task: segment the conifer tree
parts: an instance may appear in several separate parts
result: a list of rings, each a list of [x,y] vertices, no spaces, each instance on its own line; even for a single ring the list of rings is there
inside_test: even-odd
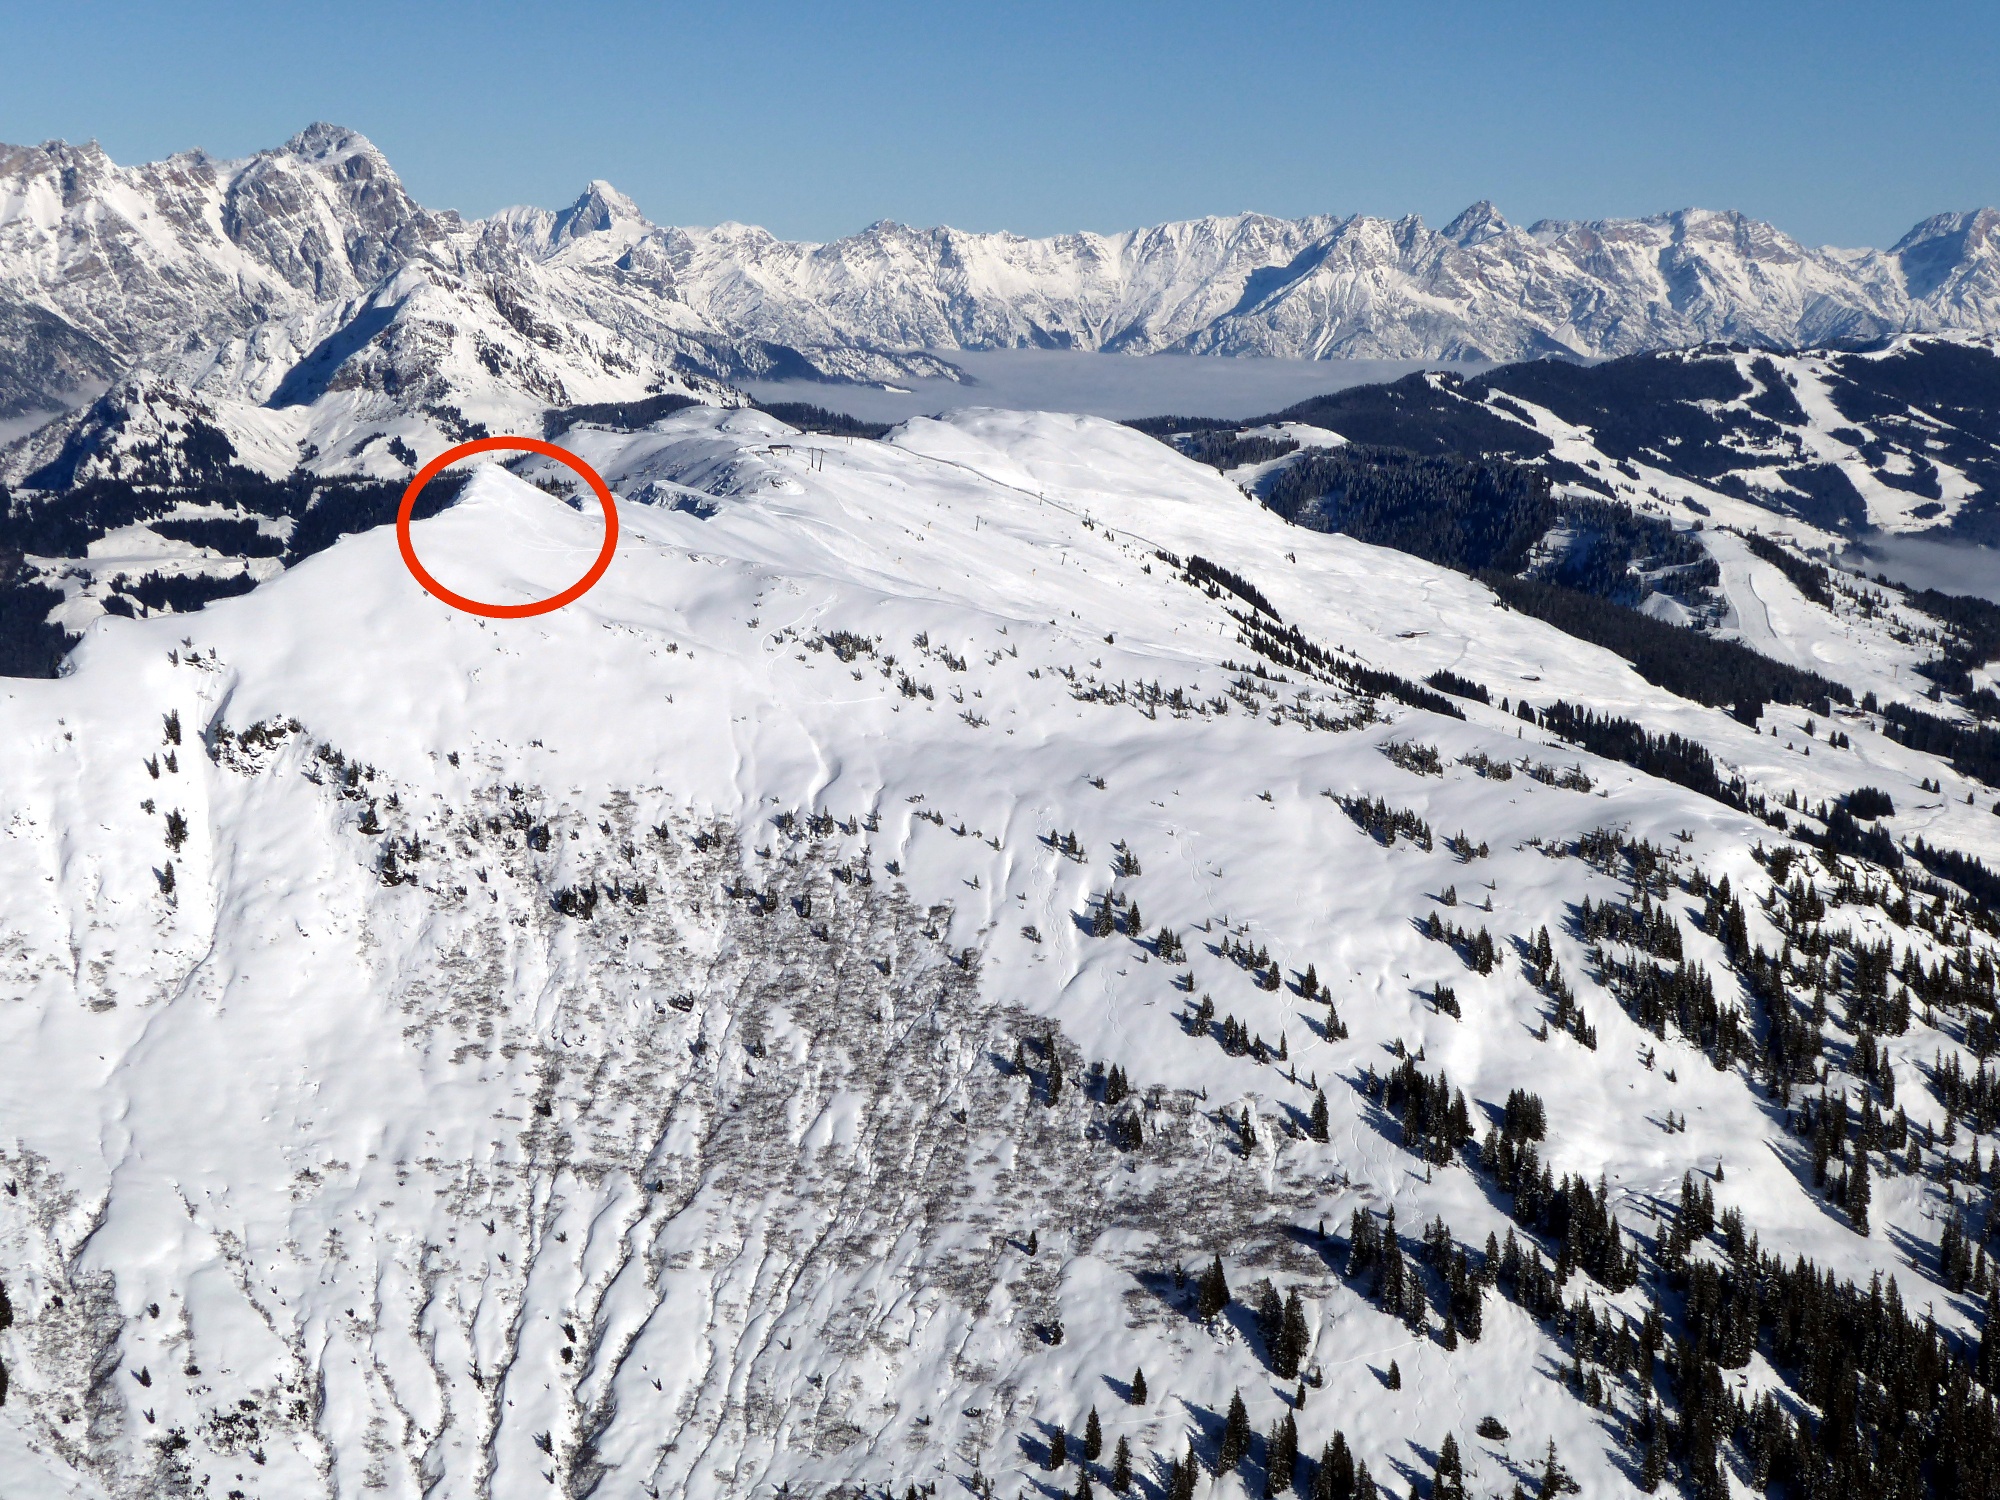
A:
[[[1356,1475],[1354,1460],[1342,1433],[1337,1431],[1323,1449],[1315,1472],[1312,1500],[1354,1500]]]
[[[1307,1349],[1309,1336],[1298,1290],[1294,1286],[1288,1293],[1281,1314],[1277,1337],[1272,1351],[1274,1372],[1284,1379],[1297,1378],[1301,1361]]]
[[[1559,1500],[1565,1487],[1565,1477],[1558,1461],[1556,1446],[1552,1437],[1548,1441],[1544,1467],[1538,1486],[1538,1500]]]
[[[1127,1438],[1121,1435],[1115,1447],[1109,1482],[1112,1490],[1123,1493],[1130,1489],[1132,1480],[1131,1456]]]
[[[1062,1064],[1056,1041],[1055,1033],[1051,1030],[1045,1041],[1044,1053],[1047,1064],[1047,1102],[1050,1107],[1055,1107],[1059,1102],[1064,1081]]]
[[[1072,1500],[1094,1500],[1094,1494],[1087,1467],[1079,1465],[1076,1487],[1072,1494]]]
[[[1218,1254],[1212,1260],[1211,1265],[1203,1275],[1198,1287],[1197,1316],[1204,1322],[1220,1314],[1230,1301],[1230,1292]]]
[[[2000,1282],[1988,1294],[1977,1356],[1977,1369],[1980,1381],[1991,1390],[2000,1385]]]
[[[1288,1410],[1274,1426],[1267,1438],[1266,1455],[1266,1481],[1264,1491],[1265,1499],[1291,1491],[1298,1455],[1297,1419]]]
[[[1642,1466],[1639,1486],[1647,1493],[1655,1493],[1666,1476],[1666,1455],[1662,1429],[1663,1424],[1655,1414]]]
[[[1392,1360],[1385,1381],[1386,1388],[1393,1390],[1399,1390],[1403,1387],[1399,1366],[1396,1361]]]
[[[1872,1196],[1868,1152],[1865,1147],[1856,1147],[1854,1166],[1848,1178],[1846,1197],[1846,1206],[1851,1225],[1857,1233],[1865,1236],[1870,1233],[1869,1210]]]
[[[1057,1471],[1065,1467],[1068,1461],[1068,1448],[1066,1432],[1059,1426],[1051,1437],[1046,1467],[1050,1471]]]
[[[1169,1500],[1193,1500],[1197,1475],[1197,1462],[1191,1438],[1185,1455],[1174,1460],[1170,1472],[1167,1490]]]
[[[1218,1470],[1225,1473],[1233,1469],[1248,1455],[1251,1445],[1252,1431],[1247,1411],[1238,1389],[1232,1395],[1218,1449]]]
[[[1462,1458],[1454,1434],[1447,1433],[1435,1464],[1432,1491],[1433,1500],[1464,1500],[1464,1479]]]
[[[1094,937],[1111,937],[1115,931],[1115,917],[1108,893],[1098,904],[1092,920],[1091,932]]]
[[[1283,1301],[1272,1283],[1266,1280],[1259,1284],[1255,1299],[1255,1309],[1259,1334],[1264,1344],[1267,1357],[1275,1368],[1280,1356],[1279,1348],[1283,1327],[1284,1308]]]
[[[1310,1118],[1310,1133],[1313,1140],[1325,1143],[1329,1138],[1329,1116],[1327,1103],[1323,1091],[1316,1090]]]
[[[1094,1406],[1089,1411],[1085,1424],[1083,1440],[1083,1455],[1085,1460],[1094,1462],[1101,1456],[1103,1444],[1100,1420]]]
[[[1369,1472],[1365,1461],[1357,1460],[1355,1464],[1353,1490],[1354,1500],[1377,1500],[1377,1488]]]
[[[1144,1405],[1148,1398],[1146,1380],[1142,1368],[1135,1368],[1128,1397],[1130,1404],[1137,1405]]]

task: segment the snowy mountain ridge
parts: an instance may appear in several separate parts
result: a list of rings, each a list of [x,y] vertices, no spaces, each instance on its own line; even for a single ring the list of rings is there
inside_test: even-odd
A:
[[[1463,573],[1286,523],[1212,470],[1133,430],[1086,418],[970,410],[861,443],[802,434],[759,412],[692,407],[634,432],[579,424],[565,438],[622,496],[625,535],[607,578],[573,608],[522,622],[471,619],[419,591],[385,527],[342,539],[248,593],[175,618],[97,619],[60,680],[9,680],[0,696],[0,1278],[11,1314],[0,1329],[0,1490],[11,1496],[987,1495],[1324,1496],[1663,1486],[1710,1494],[1806,1472],[1833,1492],[1973,1494],[1999,1450],[1980,1343],[1994,1115],[1985,1093],[1993,914],[1917,864],[1807,847],[1841,798],[1896,847],[1939,846],[2000,867],[1995,790],[1894,739],[1877,707],[1773,705],[1753,724],[1650,685],[1620,659],[1516,612]],[[1748,1241],[1857,1283],[1893,1278],[1898,1339],[1967,1373],[1948,1442],[1923,1452],[1798,1359],[1792,1291]],[[482,470],[414,542],[446,585],[497,603],[546,595],[583,571],[602,532],[533,466]],[[1808,599],[1781,568],[1736,547],[1728,583],[1864,705],[1917,704],[1918,615],[1889,590]],[[1717,796],[1565,741],[1564,702],[1699,744],[1730,780]]]
[[[881,224],[828,244],[789,243],[748,226],[657,227],[609,183],[593,182],[568,209],[510,209],[482,222],[416,205],[381,152],[355,131],[316,123],[282,147],[229,163],[195,150],[140,167],[118,167],[96,144],[0,148],[0,418],[71,407],[113,381],[150,371],[206,395],[288,410],[316,401],[325,386],[390,400],[443,428],[521,408],[624,399],[774,373],[871,380],[950,372],[930,351],[1038,346],[1299,357],[1522,358],[1547,353],[1606,355],[1720,339],[1784,347],[1929,330],[2000,331],[2000,267],[1991,208],[1927,219],[1888,251],[1813,249],[1740,214],[1691,209],[1634,220],[1545,221],[1520,229],[1482,202],[1436,231],[1415,218],[1218,216],[1107,235],[1084,233],[1041,239]],[[350,409],[323,434],[336,439],[358,420]]]
[[[652,233],[683,297],[716,324],[767,340],[949,349],[1030,346],[1301,358],[1523,359],[1548,354],[1608,356],[1723,339],[1781,348],[1925,330],[2000,328],[2000,214],[1988,209],[1927,219],[1889,251],[1812,249],[1745,215],[1690,209],[1635,220],[1543,221],[1518,229],[1482,202],[1435,231],[1416,218],[1219,216],[1110,235],[1076,234],[1044,239],[881,224],[827,245],[787,243],[744,225]]]

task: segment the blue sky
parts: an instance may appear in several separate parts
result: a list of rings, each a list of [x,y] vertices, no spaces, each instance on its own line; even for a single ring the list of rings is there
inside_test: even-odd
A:
[[[1644,213],[1687,205],[1740,208],[1812,243],[1886,245],[1928,213],[2000,201],[2000,6],[1989,4],[1536,4],[843,4],[137,5],[84,1],[0,10],[0,141],[98,138],[119,161],[141,161],[197,145],[230,156],[276,144],[316,117],[354,126],[378,141],[420,201],[477,215],[517,201],[559,206],[595,176],[611,179],[660,222],[756,221],[785,236],[828,238],[881,218],[1033,233],[1116,228],[1212,212],[1421,214],[1435,225],[1484,196],[1515,221]]]

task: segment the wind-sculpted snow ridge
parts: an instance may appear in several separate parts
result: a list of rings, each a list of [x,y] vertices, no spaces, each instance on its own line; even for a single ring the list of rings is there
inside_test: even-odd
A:
[[[1753,727],[1650,686],[1614,657],[1510,611],[1472,579],[1397,553],[1294,527],[1150,436],[1089,419],[972,411],[866,443],[804,435],[756,412],[690,408],[635,434],[579,425],[566,437],[625,500],[618,560],[576,606],[526,622],[471,619],[419,591],[386,528],[348,537],[243,595],[176,618],[98,620],[61,680],[12,682],[0,700],[0,1277],[13,1323],[0,1334],[0,1493],[13,1496],[1065,1495],[1114,1485],[1122,1443],[1137,1494],[1336,1493],[1343,1448],[1399,1494],[1457,1461],[1472,1494],[1569,1475],[1589,1495],[1809,1470],[1848,1485],[1859,1460],[1815,1438],[1828,1389],[1806,1386],[1782,1328],[1712,1337],[1748,1242],[1867,1285],[1879,1272],[1969,1371],[1989,1269],[1965,1248],[1988,1220],[1965,1158],[1994,1149],[1980,1066],[1993,920],[1955,887],[1789,838],[1861,785],[1871,828],[2000,865],[1994,794],[1846,712],[1839,746],[1781,708]],[[413,535],[427,566],[452,587],[494,602],[550,594],[588,565],[602,524],[531,482],[489,467]],[[1560,702],[1699,741],[1768,819],[1559,741]],[[1819,1090],[1822,1063],[1878,1132],[1833,1149]],[[1983,1464],[1989,1417],[1975,1400],[1954,1441]],[[1542,1211],[1542,1161],[1571,1229]],[[1874,1189],[1833,1196],[1866,1159]]]

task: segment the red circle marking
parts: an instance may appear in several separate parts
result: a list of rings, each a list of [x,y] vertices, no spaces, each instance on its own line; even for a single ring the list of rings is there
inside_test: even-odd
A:
[[[620,530],[613,498],[601,476],[579,457],[546,441],[522,436],[496,436],[463,443],[446,450],[417,472],[403,494],[396,522],[399,548],[409,570],[424,589],[442,601],[464,611],[490,618],[523,618],[550,612],[575,601],[599,582],[613,559]],[[412,544],[410,527],[414,502],[426,484],[448,465],[462,458],[488,451],[526,451],[550,458],[568,467],[586,481],[598,499],[605,517],[605,536],[599,554],[587,572],[570,587],[546,599],[518,605],[495,605],[468,598],[445,587],[423,567]]]

